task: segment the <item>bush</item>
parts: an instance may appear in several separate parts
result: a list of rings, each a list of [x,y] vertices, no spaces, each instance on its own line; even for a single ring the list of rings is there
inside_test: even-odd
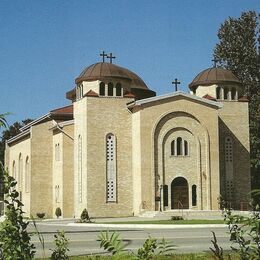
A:
[[[41,219],[45,217],[45,213],[37,213],[37,215],[36,213],[37,217]]]
[[[185,219],[181,216],[173,216],[172,215],[171,220],[175,221],[178,220],[176,221],[180,220],[184,220]]]
[[[55,211],[55,214],[58,219],[61,215],[62,217],[62,212],[60,207],[57,207]]]
[[[85,208],[82,212],[80,218],[80,222],[86,223],[90,223],[91,222],[87,209]]]

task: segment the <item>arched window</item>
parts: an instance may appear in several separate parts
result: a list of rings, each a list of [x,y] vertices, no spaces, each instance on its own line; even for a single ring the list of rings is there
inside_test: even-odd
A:
[[[81,99],[83,96],[83,84],[81,84]]]
[[[13,161],[12,170],[12,175],[15,180],[16,178],[16,166],[15,161]]]
[[[236,100],[237,98],[237,92],[236,88],[233,87],[231,90],[231,98],[232,100]]]
[[[121,83],[117,83],[116,86],[116,96],[122,96],[122,90]]]
[[[116,167],[116,140],[114,135],[109,133],[106,137],[106,169],[107,189],[107,194],[106,196],[107,202],[116,202],[117,196]]]
[[[227,100],[228,98],[229,89],[228,88],[224,88],[224,99]]]
[[[30,183],[30,171],[29,162],[29,158],[27,155],[25,165],[25,191],[28,192],[29,192],[30,186],[29,187]]]
[[[231,202],[233,199],[233,189],[234,191],[233,182],[233,139],[229,136],[225,138],[225,169],[226,187],[226,197],[227,201]]]
[[[55,202],[58,203],[60,198],[60,190],[59,187],[60,189],[59,185],[55,185]]]
[[[171,155],[175,155],[175,141],[174,139],[171,143]]]
[[[20,190],[22,188],[22,184],[23,180],[22,181],[23,173],[23,162],[21,152],[19,156],[19,160],[18,171],[19,171],[18,176],[18,181]]]
[[[60,146],[58,142],[56,145],[55,143],[55,159],[56,161],[60,161]]]
[[[196,185],[192,185],[192,206],[196,206],[197,204],[197,186]]]
[[[222,91],[221,87],[217,87],[216,90],[216,98],[218,99],[222,99]]]
[[[110,82],[108,85],[108,96],[113,96],[113,86],[114,88],[113,83]]]
[[[182,139],[183,138],[179,137],[177,139],[172,141],[171,144],[171,155],[180,156],[178,155],[188,156],[189,154],[189,145],[187,141]]]
[[[78,137],[78,200],[81,204],[82,200],[82,138],[80,134]]]
[[[99,95],[101,96],[105,96],[105,83],[103,82],[102,81],[99,85]]]
[[[177,139],[177,155],[182,155],[183,154],[182,145],[182,139],[183,138],[179,137]]]
[[[189,153],[188,147],[188,143],[185,139],[184,142],[184,155],[188,155]]]

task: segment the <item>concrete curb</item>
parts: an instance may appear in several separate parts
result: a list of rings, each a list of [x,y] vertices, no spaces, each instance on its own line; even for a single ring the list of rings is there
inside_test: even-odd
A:
[[[224,227],[228,227],[228,225],[224,224],[195,224],[191,225],[187,224],[184,225],[180,224],[174,224],[176,225],[170,224],[107,224],[101,223],[103,224],[93,223],[68,223],[67,226],[82,227],[88,227],[117,228],[123,228],[142,229],[171,229],[200,228],[213,228],[220,227],[220,228]]]

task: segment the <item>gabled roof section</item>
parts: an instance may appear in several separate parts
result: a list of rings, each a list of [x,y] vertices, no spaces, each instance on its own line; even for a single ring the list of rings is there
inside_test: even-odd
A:
[[[73,114],[73,105],[68,105],[70,106],[67,106],[55,109],[50,111],[51,114]]]
[[[193,95],[180,91],[177,91],[175,92],[159,96],[149,98],[140,100],[138,100],[129,104],[128,107],[128,108],[132,108],[136,106],[140,106],[151,103],[168,99],[176,97],[181,97],[189,99],[206,105],[209,105],[216,108],[217,109],[221,108],[223,105],[220,103],[207,99],[203,98]]]
[[[20,133],[6,141],[7,144],[11,144],[11,143],[15,142],[15,141],[25,137],[25,136],[30,135],[30,129],[27,129],[27,130]]]
[[[99,97],[99,95],[94,91],[93,90],[89,90],[86,94],[85,93],[83,97]]]
[[[67,106],[59,108],[52,110],[48,113],[43,116],[36,119],[19,129],[22,131],[22,132],[28,129],[32,126],[43,122],[47,120],[56,119],[64,120],[64,121],[73,119],[73,105],[68,105],[70,106]]]

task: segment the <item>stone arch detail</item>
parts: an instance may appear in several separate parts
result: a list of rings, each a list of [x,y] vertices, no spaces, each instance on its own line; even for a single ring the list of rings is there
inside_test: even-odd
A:
[[[198,208],[204,209],[206,208],[210,208],[211,203],[209,197],[211,193],[210,176],[209,153],[209,145],[210,141],[208,131],[206,127],[193,115],[189,113],[181,111],[174,111],[163,115],[157,122],[153,130],[153,134],[152,138],[153,148],[152,154],[153,158],[154,185],[154,194],[153,192],[155,198],[160,196],[160,188],[163,184],[165,173],[165,169],[161,166],[164,165],[164,152],[165,142],[168,136],[173,132],[179,130],[187,131],[193,136],[196,143],[197,161],[197,165],[196,169],[197,175],[197,184]],[[178,125],[178,127],[173,127],[169,122],[173,119],[183,118],[184,117],[193,121],[198,129],[201,129],[202,134],[199,135],[195,133],[187,127],[183,127]],[[202,171],[202,166],[201,159],[203,155],[206,159],[205,165],[205,172]],[[207,202],[202,197],[203,192],[202,187],[206,186],[205,190],[207,191]],[[156,211],[160,208],[158,204],[154,199],[154,205]],[[159,152],[159,146],[162,145],[162,150],[163,151]],[[207,180],[203,178],[203,174],[208,176]],[[201,147],[202,143],[204,147],[203,152]],[[158,172],[163,173],[161,177]]]

